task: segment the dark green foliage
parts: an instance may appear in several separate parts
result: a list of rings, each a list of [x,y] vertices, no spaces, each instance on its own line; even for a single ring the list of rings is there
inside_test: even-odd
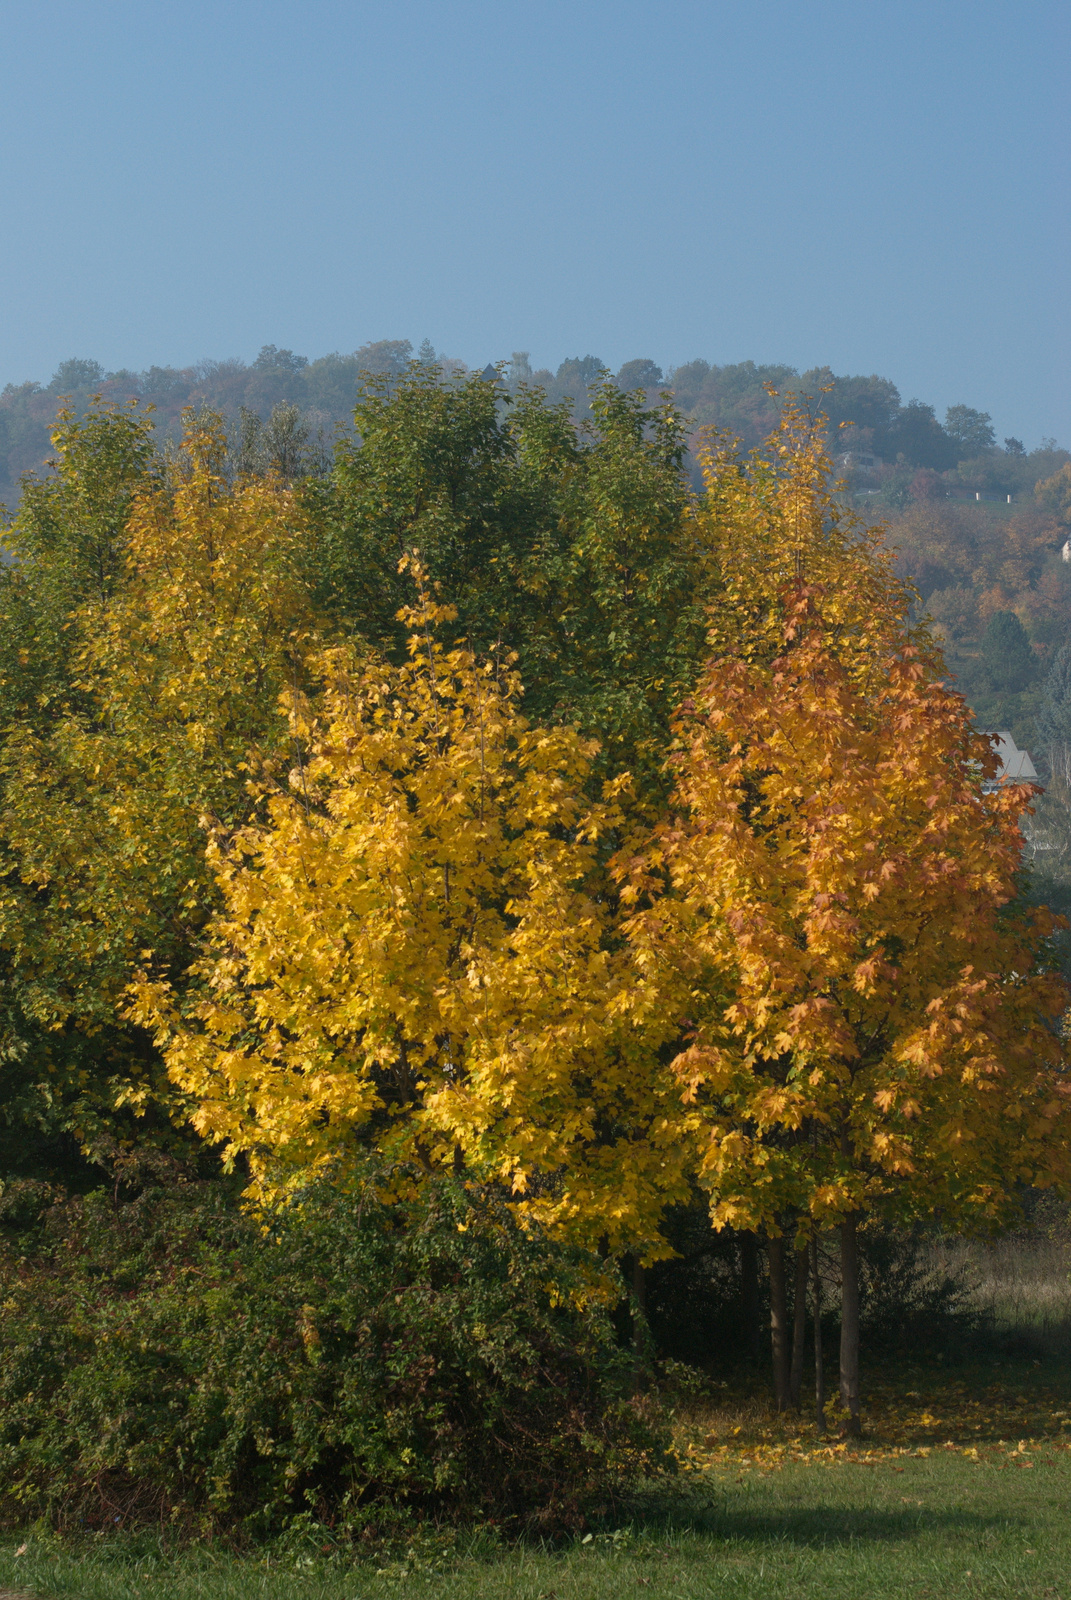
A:
[[[106,377],[105,370],[97,360],[72,358],[60,363],[48,386],[49,392],[59,395],[71,395],[81,392],[86,392],[100,385]]]
[[[62,413],[54,438],[57,452],[52,475],[27,481],[18,514],[4,541],[14,560],[0,567],[0,721],[9,751],[18,737],[45,738],[62,718],[92,713],[71,663],[84,637],[72,619],[79,608],[104,604],[125,581],[126,521],[133,497],[154,471],[151,421],[141,409],[104,402],[80,416]],[[77,1104],[85,1099],[86,1085],[112,1074],[128,1073],[147,1046],[129,1030],[51,1026],[35,1013],[32,994],[39,975],[32,962],[17,963],[7,948],[0,950],[0,1172],[4,1178],[49,1176],[83,1184],[93,1174],[79,1148]],[[21,882],[19,862],[7,839],[0,838],[0,895],[7,915],[16,899],[45,904],[48,890]],[[128,1134],[132,1118],[116,1116],[111,1131]]]
[[[762,365],[746,362],[718,367],[698,359],[674,370],[667,380],[681,409],[696,422],[737,434],[745,448],[757,448],[778,423],[781,402],[775,396],[793,392],[812,397],[814,405],[829,415],[833,448],[869,451],[892,465],[902,457],[905,468],[951,469],[965,452],[939,424],[933,407],[915,399],[904,405],[895,384],[877,375],[835,375],[829,367],[814,368],[802,373],[789,366]]]
[[[533,531],[530,507],[518,497],[510,476],[511,444],[492,386],[477,379],[459,386],[444,386],[436,368],[415,367],[398,383],[385,376],[368,382],[355,412],[359,441],[341,446],[334,478],[312,501],[324,518],[329,533],[322,584],[326,599],[345,614],[370,642],[394,655],[403,649],[408,629],[396,620],[397,609],[414,601],[413,581],[397,571],[401,557],[417,548],[433,580],[445,580],[445,599],[473,596],[472,609],[481,646],[498,636],[496,592],[504,586],[496,561],[506,528],[521,544]]]
[[[939,626],[945,661],[956,688],[965,695],[980,727],[1010,731],[1020,748],[1030,751],[1041,772],[1045,758],[1035,719],[1040,711],[1044,679],[1067,635],[1071,604],[1071,566],[1059,553],[1067,535],[1048,510],[1036,503],[1032,489],[1043,472],[1059,473],[1068,453],[1041,449],[1021,458],[997,450],[976,463],[962,463],[952,477],[938,481],[951,498],[915,499],[923,474],[902,477],[908,503],[887,521],[887,541],[898,553],[898,571],[919,589],[927,611]],[[1003,613],[1013,613],[1026,632],[1030,655],[1023,648],[1022,634],[1011,624],[1018,641],[1010,679],[1023,685],[1016,690],[995,685],[1009,682],[1008,663],[1002,659],[1002,643],[998,634],[992,676],[982,646],[995,601]],[[975,478],[982,501],[963,501],[965,474],[984,464],[987,476]],[[997,483],[1013,496],[1013,503],[986,501]]]
[[[892,468],[902,456],[904,467],[961,473],[953,488],[1024,496],[1045,473],[1032,470],[1020,441],[1011,438],[1004,452],[995,451],[989,416],[964,405],[950,408],[943,428],[931,407],[915,400],[904,406],[894,383],[877,375],[835,375],[828,366],[801,372],[790,366],[744,362],[719,366],[697,359],[665,374],[649,357],[626,361],[616,376],[621,389],[671,387],[681,412],[692,425],[714,425],[739,436],[745,449],[757,447],[777,424],[781,403],[766,388],[808,394],[830,417],[833,439],[845,450],[873,452]],[[94,393],[121,404],[135,396],[154,407],[161,436],[177,437],[183,407],[206,403],[233,420],[243,406],[266,424],[274,407],[298,407],[311,437],[330,440],[337,428],[347,432],[364,378],[370,374],[394,380],[405,375],[413,356],[412,342],[404,338],[368,341],[351,354],[332,353],[313,359],[267,344],[253,361],[204,361],[193,367],[107,372],[94,360],[73,359],[62,363],[48,384],[9,384],[0,395],[0,498],[15,499],[20,474],[38,468],[46,455],[58,397],[68,395],[76,412],[86,409]],[[592,395],[606,374],[603,361],[595,355],[567,358],[554,370],[533,371],[527,352],[514,352],[505,386],[514,394],[520,384],[540,386],[550,404],[569,400],[572,415],[589,420]],[[462,375],[466,364],[437,354],[425,338],[416,356],[420,365]]]
[[[1049,782],[1055,784],[1064,798],[1071,796],[1071,644],[1065,643],[1057,653],[1045,682],[1043,699],[1036,721],[1039,750]]]
[[[333,439],[329,439],[321,425],[314,434],[309,421],[313,413],[303,413],[296,404],[281,401],[273,406],[266,424],[257,411],[242,406],[229,431],[228,463],[233,477],[238,479],[265,475],[269,470],[288,482],[310,476],[325,477],[330,469]]]
[[[956,466],[957,450],[937,420],[933,407],[915,398],[897,412],[889,427],[879,452],[893,462],[901,454],[910,465],[944,471]]]
[[[515,1228],[506,1206],[471,1195],[450,1180],[424,1186],[420,1201],[390,1206],[377,1199],[373,1182],[343,1194],[324,1184],[257,1224],[239,1212],[220,1186],[164,1178],[132,1194],[119,1175],[115,1191],[59,1201],[39,1212],[35,1186],[16,1188],[5,1197],[0,1296],[4,1304],[4,1359],[0,1376],[0,1466],[8,1518],[49,1517],[62,1525],[161,1522],[272,1532],[305,1513],[341,1532],[359,1530],[385,1506],[429,1516],[489,1517],[517,1527],[574,1526],[593,1497],[602,1500],[659,1455],[624,1396],[629,1373],[604,1317],[561,1302],[583,1266]]]
[[[832,439],[836,444],[838,431],[842,426],[853,430],[852,441],[870,445],[880,456],[885,453],[889,432],[898,414],[901,404],[899,391],[893,383],[875,374],[867,376],[835,376],[828,367],[803,374],[799,384],[803,391],[821,397],[821,405],[829,417]]]
[[[1029,638],[1020,620],[1013,612],[997,611],[990,618],[982,638],[982,657],[990,686],[993,690],[1018,693],[1038,677],[1038,659],[1032,650]]]
[[[106,603],[123,582],[127,549],[126,522],[135,492],[145,486],[153,469],[152,421],[139,409],[102,403],[81,417],[62,412],[53,436],[56,452],[50,476],[27,479],[18,513],[3,537],[10,560],[0,566],[0,725],[8,738],[16,726],[41,732],[84,700],[71,676],[71,656],[82,640],[71,621],[79,607]]]
[[[543,372],[536,375],[552,401],[568,403],[572,411],[581,418],[588,415],[591,393],[608,374],[603,361],[597,356],[589,354],[583,357],[567,358],[561,362],[553,378]]]
[[[654,1264],[646,1273],[646,1315],[653,1346],[659,1358],[669,1358],[720,1373],[752,1359],[757,1334],[764,1339],[767,1308],[764,1296],[754,1308],[747,1303],[739,1237],[727,1230],[717,1234],[711,1229],[708,1204],[701,1200],[689,1207],[676,1207],[667,1217],[663,1232],[678,1253],[674,1259]],[[765,1338],[763,1360],[769,1343]]]
[[[618,387],[624,391],[628,391],[639,388],[645,390],[657,388],[663,384],[664,376],[661,367],[649,359],[637,359],[626,362],[617,373],[615,380]]]
[[[403,650],[407,630],[395,613],[413,600],[412,582],[397,569],[405,553],[418,550],[431,579],[459,610],[458,630],[481,651],[516,651],[529,714],[539,720],[573,719],[600,739],[613,766],[654,771],[660,764],[669,714],[691,683],[705,635],[700,563],[681,519],[686,502],[681,421],[672,408],[651,408],[607,382],[591,391],[591,421],[579,433],[565,403],[551,405],[537,388],[507,401],[499,385],[477,377],[444,384],[437,369],[414,365],[402,379],[371,381],[355,411],[359,440],[341,446],[332,483],[309,485],[308,503],[324,530],[321,594],[361,635],[394,656]]]
[[[965,405],[958,405],[947,408],[944,429],[963,460],[980,457],[996,448],[996,438],[989,413],[984,413]]]
[[[56,452],[53,474],[25,482],[18,514],[4,538],[15,564],[0,569],[0,604],[3,620],[3,650],[17,652],[12,660],[0,661],[5,713],[31,698],[39,709],[44,686],[38,673],[54,684],[68,653],[68,623],[72,612],[82,604],[107,602],[123,578],[127,547],[124,529],[134,494],[146,484],[153,465],[152,420],[137,407],[101,403],[82,416],[62,411],[52,437]]]
[[[765,1372],[770,1364],[769,1283],[765,1248],[759,1251],[757,1282],[749,1282],[747,1259],[750,1236],[711,1230],[707,1206],[702,1200],[669,1213],[663,1231],[678,1253],[675,1258],[655,1264],[646,1274],[646,1316],[655,1357],[680,1361],[722,1376],[754,1363]],[[861,1327],[865,1349],[915,1354],[924,1349],[937,1353],[985,1339],[987,1322],[970,1304],[970,1287],[963,1276],[934,1269],[931,1236],[922,1231],[893,1228],[874,1223],[860,1231]],[[822,1326],[832,1350],[839,1334],[840,1265],[837,1234],[823,1235],[819,1249],[826,1307]],[[786,1249],[788,1308],[791,1323],[796,1253]],[[812,1305],[807,1300],[808,1351],[812,1351]],[[619,1313],[619,1336],[626,1334],[624,1316]]]

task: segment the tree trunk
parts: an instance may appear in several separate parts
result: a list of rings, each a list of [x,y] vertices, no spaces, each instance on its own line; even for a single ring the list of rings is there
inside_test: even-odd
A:
[[[840,1395],[842,1408],[849,1412],[848,1433],[856,1438],[861,1434],[859,1383],[859,1268],[856,1218],[854,1214],[844,1218],[840,1226],[840,1248],[842,1283],[842,1307],[840,1353]]]
[[[749,1359],[753,1362],[758,1362],[762,1345],[759,1286],[759,1257],[757,1236],[752,1232],[743,1232],[739,1237],[741,1280],[741,1294],[746,1350]]]
[[[776,1408],[780,1413],[788,1408],[790,1384],[784,1238],[770,1237],[767,1246],[770,1286],[770,1322],[773,1376]]]
[[[816,1418],[817,1431],[820,1437],[826,1433],[825,1404],[825,1382],[823,1360],[822,1327],[822,1286],[818,1250],[817,1233],[813,1233],[811,1243],[811,1266],[813,1285]]]
[[[633,1296],[634,1300],[633,1327],[634,1393],[641,1394],[646,1386],[646,1293],[645,1270],[637,1257],[633,1264]]]
[[[793,1314],[793,1334],[790,1379],[790,1395],[791,1403],[797,1412],[801,1409],[803,1373],[807,1312],[808,1258],[807,1249],[795,1251],[795,1272]]]

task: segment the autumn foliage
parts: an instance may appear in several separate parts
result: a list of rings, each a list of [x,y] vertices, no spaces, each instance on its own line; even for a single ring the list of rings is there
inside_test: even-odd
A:
[[[677,816],[630,867],[631,894],[651,902],[630,924],[633,943],[654,981],[676,984],[690,1039],[673,1063],[686,1103],[704,1107],[700,1173],[712,1194],[714,1222],[751,1228],[775,1226],[786,1211],[828,1222],[885,1201],[902,1216],[937,1211],[950,1223],[970,1215],[999,1222],[1015,1183],[1042,1183],[1071,1175],[1067,1087],[1061,1079],[1063,984],[1044,967],[1047,913],[1010,914],[1021,850],[1021,792],[984,784],[994,765],[987,741],[973,732],[958,697],[931,678],[911,647],[874,664],[870,686],[858,688],[822,642],[814,594],[800,593],[782,655],[765,668],[730,660],[711,663],[682,715]]]
[[[241,1173],[246,1205],[262,1215],[331,1184],[356,1193],[372,1161],[377,1205],[410,1207],[444,1179],[508,1207],[512,1227],[588,1255],[583,1294],[617,1295],[614,1273],[668,1256],[667,1212],[701,1196],[713,1224],[763,1244],[768,1257],[780,1399],[785,1399],[784,1264],[838,1229],[843,1283],[842,1401],[858,1422],[857,1233],[869,1218],[985,1231],[1004,1224],[1028,1187],[1071,1188],[1071,1104],[1062,1021],[1070,998],[1051,958],[1052,917],[1020,904],[1021,816],[1031,792],[994,784],[995,765],[876,531],[846,515],[833,485],[820,422],[793,403],[766,449],[742,459],[729,440],[710,440],[704,494],[684,508],[674,419],[607,395],[588,453],[557,412],[530,398],[511,434],[477,379],[454,394],[426,375],[370,404],[366,445],[345,447],[334,480],[311,487],[233,473],[219,421],[192,416],[179,454],[152,458],[143,424],[117,412],[63,432],[57,478],[31,492],[4,576],[1,923],[11,1113],[95,1152],[121,1144],[180,1145],[201,1165]],[[500,539],[502,506],[523,503],[523,519]]]
[[[595,802],[585,795],[595,747],[569,727],[532,728],[518,712],[519,683],[508,663],[478,662],[467,648],[443,649],[435,629],[452,614],[426,596],[410,611],[410,660],[398,668],[340,647],[321,657],[316,701],[287,694],[296,761],[285,785],[267,794],[261,815],[236,833],[214,832],[208,848],[225,907],[206,930],[210,948],[180,1006],[165,985],[142,983],[135,1015],[155,1028],[173,1078],[190,1098],[198,1131],[251,1161],[255,1195],[266,1196],[373,1147],[397,1160],[458,1169],[505,1186],[524,1215],[590,1244],[606,1238],[616,1251],[655,1234],[666,1198],[687,1193],[687,1159],[677,1137],[674,1091],[656,1050],[673,1026],[651,1013],[622,940],[613,941],[613,904],[600,894],[599,856],[624,820],[613,785]]]
[[[37,1056],[49,1099],[66,1099],[78,1137],[88,1144],[107,1131],[118,1104],[166,1103],[173,1098],[157,1062],[125,1020],[127,986],[150,948],[157,963],[181,972],[188,965],[213,898],[203,825],[207,816],[232,825],[248,814],[250,764],[269,760],[288,733],[277,702],[284,685],[299,683],[316,628],[300,566],[311,532],[292,491],[275,479],[227,484],[224,477],[225,436],[218,420],[192,419],[182,449],[167,471],[123,484],[123,521],[110,525],[81,482],[86,470],[77,436],[61,462],[59,508],[83,536],[72,553],[52,561],[42,535],[58,507],[31,507],[7,587],[8,620],[17,625],[36,601],[27,677],[34,676],[33,649],[53,631],[68,656],[66,682],[55,689],[38,668],[34,705],[11,708],[0,760],[5,878],[0,895],[0,943],[10,964],[9,993],[22,1013],[13,1030]],[[130,464],[132,419],[121,414],[110,421]],[[57,568],[73,610],[55,614]]]
[[[905,626],[906,599],[878,548],[839,525],[823,482],[821,446],[798,412],[788,413],[782,474],[764,464],[749,477],[711,456],[712,500],[732,531],[720,544],[738,574],[733,544],[750,522],[766,532],[747,539],[748,563],[727,616],[711,629],[716,651],[679,716],[674,816],[658,826],[647,849],[619,867],[637,911],[628,932],[648,982],[682,1020],[683,1046],[673,1061],[684,1107],[691,1109],[699,1180],[710,1196],[713,1224],[756,1231],[803,1248],[818,1230],[841,1227],[846,1334],[857,1309],[857,1220],[873,1212],[902,1221],[937,1218],[947,1227],[993,1227],[1015,1209],[1022,1186],[1067,1185],[1071,1175],[1071,1095],[1060,1023],[1068,992],[1047,961],[1050,915],[1013,911],[1022,847],[1019,820],[1030,791],[990,783],[997,768],[988,740],[974,732],[964,701],[941,682],[939,658]],[[857,1350],[842,1346],[842,1398],[857,1415]]]

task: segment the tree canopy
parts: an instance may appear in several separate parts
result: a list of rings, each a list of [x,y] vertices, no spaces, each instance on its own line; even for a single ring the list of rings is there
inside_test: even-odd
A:
[[[856,1226],[870,1214],[985,1229],[1009,1218],[1026,1186],[1071,1185],[1071,1119],[1053,917],[1018,900],[1027,789],[1003,788],[895,553],[838,488],[823,421],[805,401],[764,391],[777,425],[759,449],[716,429],[704,435],[702,492],[691,489],[683,419],[671,402],[596,375],[583,414],[495,370],[459,376],[399,350],[365,383],[353,424],[321,473],[290,471],[278,415],[272,456],[206,408],[186,409],[182,442],[157,449],[143,408],[103,401],[59,418],[54,470],[27,485],[1,573],[0,944],[6,1149],[14,1169],[52,1178],[119,1146],[183,1146],[209,1169],[241,1169],[250,1203],[264,1207],[327,1176],[344,1186],[369,1157],[400,1204],[443,1171],[509,1205],[518,1220],[605,1260],[669,1255],[667,1211],[703,1193],[713,1225],[800,1247],[836,1227],[842,1244],[844,1403],[858,1415]],[[1036,672],[1037,653],[1014,609],[991,605],[985,664],[993,679]],[[1024,571],[1042,534],[1012,523]],[[270,350],[262,370],[305,373],[298,357]]]

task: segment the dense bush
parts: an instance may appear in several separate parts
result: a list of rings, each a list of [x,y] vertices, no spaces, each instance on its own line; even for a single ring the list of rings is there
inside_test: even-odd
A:
[[[506,1207],[444,1180],[404,1206],[384,1204],[369,1183],[345,1195],[324,1186],[257,1224],[240,1212],[218,1184],[169,1181],[123,1197],[120,1190],[49,1201],[31,1221],[14,1213],[42,1194],[27,1186],[7,1196],[7,1235],[0,1258],[3,1358],[0,1376],[0,1471],[8,1520],[44,1515],[63,1525],[129,1524],[153,1519],[268,1534],[304,1514],[342,1531],[360,1529],[389,1506],[429,1516],[483,1517],[519,1526],[576,1526],[586,1506],[651,1461],[655,1446],[625,1399],[628,1369],[602,1313],[579,1310],[558,1292],[582,1266],[514,1227]]]

